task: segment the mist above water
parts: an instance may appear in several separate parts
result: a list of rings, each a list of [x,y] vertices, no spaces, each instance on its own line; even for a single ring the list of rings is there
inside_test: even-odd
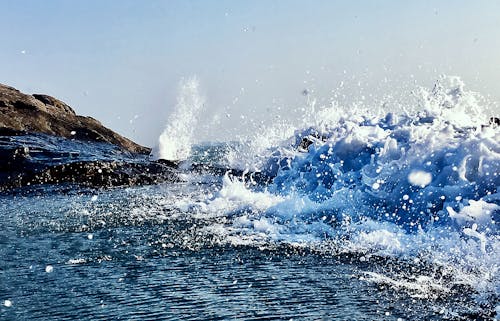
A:
[[[196,128],[198,126],[199,114],[203,107],[205,100],[199,91],[199,82],[196,76],[180,81],[177,103],[173,112],[169,117],[165,129],[161,134],[158,141],[158,146],[154,153],[155,158],[170,160],[183,160],[188,158],[190,154]]]

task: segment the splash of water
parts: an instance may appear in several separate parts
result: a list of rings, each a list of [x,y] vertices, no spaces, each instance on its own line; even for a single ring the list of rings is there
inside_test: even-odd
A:
[[[174,111],[169,118],[166,126],[159,138],[159,143],[158,148],[154,153],[155,158],[160,159],[172,160],[174,161],[187,159],[190,154],[194,136],[194,130],[198,121],[198,116],[204,105],[206,99],[200,94],[199,87],[199,81],[195,76],[181,81],[179,92],[177,99],[177,104]]]
[[[468,284],[484,297],[497,296],[500,288],[498,247],[499,243],[498,223],[500,212],[500,127],[488,123],[488,117],[477,93],[466,91],[462,81],[456,77],[442,77],[431,90],[420,89],[416,106],[408,106],[406,113],[381,115],[379,110],[347,109],[334,105],[320,108],[313,106],[304,112],[305,123],[299,123],[295,130],[269,130],[270,139],[260,137],[266,133],[255,134],[255,144],[242,144],[238,156],[247,158],[243,164],[251,164],[275,177],[272,183],[264,188],[246,186],[225,178],[221,192],[200,206],[201,211],[231,217],[233,222],[225,229],[217,228],[217,233],[224,233],[222,239],[238,244],[280,242],[309,246],[324,245],[333,240],[337,250],[367,254],[416,259],[441,266],[451,276],[452,284]],[[295,134],[279,142],[278,137],[291,132]],[[310,145],[300,147],[305,140]]]

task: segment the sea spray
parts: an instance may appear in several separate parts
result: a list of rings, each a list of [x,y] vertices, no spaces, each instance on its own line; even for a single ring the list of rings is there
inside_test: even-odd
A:
[[[159,159],[174,160],[184,160],[189,157],[194,137],[194,131],[198,122],[198,116],[205,103],[205,98],[200,94],[199,87],[199,81],[196,76],[180,81],[179,92],[176,105],[174,111],[169,118],[166,126],[159,138],[159,142],[158,147],[154,154],[155,158]]]
[[[278,158],[286,157],[290,158],[294,157],[297,153],[294,135],[299,127],[301,129],[311,126],[315,127],[310,129],[316,133],[321,133],[326,131],[326,123],[337,121],[341,115],[345,115],[351,108],[347,107],[343,107],[334,102],[327,106],[318,106],[317,100],[308,96],[304,106],[295,108],[291,108],[290,114],[299,115],[294,119],[284,119],[278,114],[273,115],[271,111],[269,115],[274,121],[270,123],[264,124],[264,122],[256,123],[247,121],[247,125],[253,125],[253,131],[244,137],[240,137],[236,148],[230,149],[226,156],[227,165],[231,168],[237,168],[242,170],[259,171],[266,171],[269,161]],[[276,110],[281,113],[281,108]]]
[[[437,288],[422,286],[419,282],[424,279],[443,288],[439,293],[452,293],[455,286],[467,285],[481,302],[493,302],[499,293],[498,223],[500,219],[500,128],[488,122],[487,108],[479,94],[467,90],[458,77],[441,77],[431,90],[420,88],[407,101],[402,113],[387,110],[382,114],[380,108],[354,108],[333,103],[327,106],[317,106],[312,99],[303,109],[300,119],[289,123],[279,120],[232,145],[227,155],[227,165],[245,170],[265,172],[274,179],[267,185],[253,185],[248,179],[225,176],[218,187],[205,198],[180,201],[179,208],[187,208],[200,219],[217,218],[217,223],[204,225],[203,230],[222,244],[259,246],[264,247],[279,243],[337,253],[350,253],[368,261],[371,256],[391,257],[398,260],[428,264],[441,272],[421,270],[419,278],[406,280],[404,275],[386,275],[381,281],[398,289],[407,288],[418,297],[427,297]]]
[[[233,194],[221,193],[200,205],[201,211],[211,212],[214,207],[221,216],[226,204],[226,216],[232,219],[225,228],[216,228],[223,241],[235,244],[269,243],[278,242],[325,248],[325,244],[335,244],[335,252],[363,253],[363,257],[376,255],[423,261],[442,268],[449,276],[449,288],[465,284],[475,290],[480,301],[498,297],[500,285],[498,274],[499,252],[498,221],[500,221],[500,128],[488,123],[487,106],[481,105],[481,96],[466,90],[462,81],[456,77],[442,77],[431,90],[420,89],[417,104],[407,106],[405,113],[380,115],[377,111],[341,108],[336,105],[306,109],[304,115],[308,122],[299,121],[299,127],[277,125],[271,128],[268,137],[262,132],[255,135],[256,143],[239,146],[250,150],[239,150],[240,164],[250,164],[274,176],[273,182],[265,187],[239,185],[237,203]],[[234,189],[234,181],[224,179],[222,190]],[[305,140],[307,146],[298,151]],[[284,139],[278,143],[280,134]]]

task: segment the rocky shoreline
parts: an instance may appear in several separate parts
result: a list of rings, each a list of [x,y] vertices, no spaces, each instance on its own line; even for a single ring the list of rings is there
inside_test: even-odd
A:
[[[14,88],[0,84],[0,135],[21,135],[31,133],[43,133],[54,136],[87,141],[106,142],[118,146],[124,150],[132,153],[143,154],[149,154],[152,149],[140,145],[126,138],[107,128],[94,118],[77,115],[72,108],[63,102],[53,97],[47,95],[37,94],[31,95],[25,94]]]
[[[73,109],[62,101],[47,95],[27,95],[14,88],[0,84],[0,191],[7,191],[26,186],[63,184],[67,183],[96,188],[153,184],[165,182],[175,182],[179,180],[176,163],[165,161],[151,161],[148,156],[152,149],[140,145],[112,131],[93,118],[76,115]]]
[[[149,157],[151,149],[140,145],[112,131],[93,118],[76,115],[73,109],[65,103],[50,96],[37,94],[29,95],[22,93],[14,88],[0,84],[0,192],[7,193],[23,188],[33,189],[37,187],[75,185],[88,188],[107,188],[180,182],[181,173],[185,172],[222,176],[227,173],[236,176],[248,175],[255,184],[266,184],[273,178],[263,173],[248,173],[240,170],[225,168],[203,163],[177,162],[165,160],[154,160]]]

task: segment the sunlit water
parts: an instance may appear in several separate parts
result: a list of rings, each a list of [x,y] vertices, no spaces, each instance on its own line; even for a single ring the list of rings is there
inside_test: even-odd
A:
[[[205,227],[216,224],[230,225],[231,221],[224,218],[203,219],[174,208],[168,199],[181,197],[202,199],[199,185],[180,184],[69,195],[54,193],[36,196],[3,196],[1,200],[2,230],[0,242],[0,292],[3,300],[9,300],[12,306],[0,308],[0,319],[10,320],[37,319],[43,320],[64,319],[111,319],[262,320],[310,320],[327,319],[354,320],[407,320],[452,319],[469,315],[480,308],[468,294],[458,289],[440,298],[419,298],[385,285],[365,281],[367,271],[388,275],[395,273],[433,273],[424,267],[388,259],[374,258],[370,261],[350,254],[337,254],[272,243],[261,246],[236,246],[226,245]],[[218,188],[207,184],[202,190]]]
[[[84,189],[74,186],[31,187],[0,196],[0,304],[0,319],[78,319],[305,320],[331,319],[350,320],[492,320],[500,313],[500,240],[498,226],[500,219],[500,127],[489,123],[480,95],[467,91],[458,77],[442,77],[431,90],[420,89],[413,111],[390,113],[383,110],[309,105],[298,124],[275,124],[242,141],[193,145],[192,136],[203,100],[198,95],[198,83],[188,82],[180,90],[179,109],[161,137],[157,155],[188,155],[188,161],[181,164],[181,183],[107,190]],[[238,168],[243,174],[236,177],[207,171],[201,174],[189,170],[191,162],[202,162],[210,167]],[[173,142],[170,138],[178,132],[186,141]],[[106,151],[103,156],[116,157]]]

